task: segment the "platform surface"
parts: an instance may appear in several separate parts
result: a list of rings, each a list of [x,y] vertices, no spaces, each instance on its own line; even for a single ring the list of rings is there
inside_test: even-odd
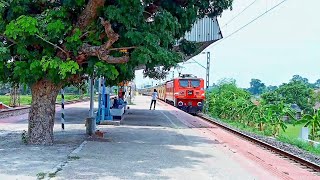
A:
[[[21,142],[21,136],[22,130],[27,130],[27,122],[28,114],[0,119],[0,179],[38,179],[40,174],[50,175],[51,179],[107,179],[128,179],[132,180],[159,179],[195,180],[218,179],[303,179],[318,179],[315,175],[269,152],[264,150],[253,144],[194,116],[185,113],[163,102],[157,102],[156,110],[149,110],[151,98],[143,96],[136,96],[130,108],[125,114],[120,126],[110,125],[101,125],[97,126],[100,138],[86,137],[85,132],[85,120],[89,114],[89,102],[84,102],[66,105],[65,112],[66,123],[64,132],[60,128],[61,109],[58,105],[54,130],[55,141],[53,146],[36,146],[26,145]]]
[[[191,128],[183,121],[176,117],[174,113],[169,110],[166,104],[158,102],[155,110],[149,110],[150,97],[137,96],[134,102],[136,105],[131,105],[124,118],[121,122],[121,126],[98,126],[99,130],[105,132],[105,141],[101,142],[95,141],[88,141],[78,154],[79,159],[68,163],[61,172],[57,173],[56,179],[200,179],[259,179],[257,175],[250,170],[242,167],[242,164],[231,158],[234,153],[230,151],[226,152],[216,146],[221,146],[221,142],[206,137],[200,134],[195,128]],[[200,128],[214,128],[207,124],[198,124]],[[263,175],[269,175],[261,171],[257,171]],[[190,115],[185,115],[191,118],[195,118]],[[271,175],[268,179],[272,179]]]

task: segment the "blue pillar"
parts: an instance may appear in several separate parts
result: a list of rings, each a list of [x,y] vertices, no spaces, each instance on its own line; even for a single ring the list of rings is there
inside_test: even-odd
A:
[[[105,81],[104,78],[100,78],[99,82],[99,89],[100,89],[99,93],[98,102],[99,102],[98,107],[98,112],[96,118],[96,122],[98,125],[101,121],[106,120],[113,120],[113,118],[110,113],[111,102],[110,101],[110,92],[108,91],[106,91]]]
[[[110,95],[110,88],[107,88],[109,89],[105,91],[105,96],[104,94],[105,100],[105,116],[104,120],[113,120],[113,118],[110,113],[111,104]]]
[[[98,109],[96,117],[96,124],[100,124],[102,117],[102,111],[101,113],[102,107],[102,79],[100,76],[99,80],[98,89],[99,94],[98,95]]]
[[[106,106],[105,107],[106,103],[105,90],[105,81],[103,77],[102,82],[102,94],[101,92],[102,99],[101,114],[101,120],[105,120],[105,116]]]

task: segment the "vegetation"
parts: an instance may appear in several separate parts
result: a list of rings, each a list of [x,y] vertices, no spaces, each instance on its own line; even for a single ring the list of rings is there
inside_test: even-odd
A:
[[[299,132],[303,126],[308,127],[311,131],[309,138],[316,141],[320,135],[320,111],[318,110],[311,111],[317,99],[307,79],[303,78],[300,76],[294,76],[289,83],[281,85],[276,89],[272,91],[267,91],[257,98],[253,99],[252,95],[259,94],[257,86],[264,87],[266,86],[260,81],[254,79],[251,83],[251,87],[247,90],[239,88],[235,85],[235,80],[225,79],[219,82],[218,85],[207,92],[207,97],[209,109],[209,113],[211,116],[219,118],[237,128],[263,135],[276,137],[280,140],[294,144],[307,150],[310,150],[316,153],[320,152],[319,148],[312,148],[308,145],[297,140],[292,140],[298,138]],[[297,121],[296,116],[298,111],[292,108],[292,104],[296,104],[302,108],[302,119]],[[291,138],[291,142],[287,139]],[[286,130],[289,126],[289,131]]]
[[[309,127],[311,129],[310,138],[310,139],[315,140],[315,139],[320,137],[320,110],[315,110],[313,114],[306,114],[303,116],[301,121],[295,122],[298,124],[304,124],[304,127]]]
[[[174,47],[177,41],[189,31],[196,20],[206,15],[211,17],[220,15],[226,9],[231,8],[232,0],[199,0],[195,1],[179,0],[116,0],[109,1],[103,0],[66,0],[62,1],[56,0],[45,1],[23,0],[12,0],[8,1],[0,0],[0,82],[16,84],[26,84],[30,87],[33,96],[29,118],[28,135],[30,144],[53,144],[53,120],[55,112],[54,103],[60,89],[68,85],[83,83],[88,76],[105,76],[108,85],[113,85],[120,82],[133,79],[135,69],[143,68],[146,75],[153,78],[162,77],[173,66],[180,62],[185,54],[191,54],[196,46],[184,41],[180,44],[184,47]]]
[[[252,79],[250,83],[250,88],[247,90],[254,95],[258,95],[261,94],[267,90],[267,88],[264,83],[260,82],[262,81],[258,79]]]
[[[298,147],[299,148],[303,149],[314,154],[319,155],[320,155],[320,147],[315,147],[311,144],[307,142],[300,140],[296,138],[291,138],[287,136],[279,136],[278,139],[279,141],[287,143]]]
[[[31,105],[32,101],[32,96],[30,95],[20,95],[20,104],[23,105]],[[72,95],[66,94],[65,97],[65,101],[69,101],[81,99],[80,98],[84,96],[76,95]],[[8,96],[0,95],[0,102],[1,102],[7,105],[10,104],[10,96]],[[57,103],[60,103],[61,101],[61,96],[58,96],[56,100]]]
[[[78,156],[68,156],[68,160],[77,160],[81,158]]]
[[[220,83],[216,89],[212,90],[208,97],[209,105],[209,111],[213,116],[218,117],[222,119],[231,119],[237,121],[244,124],[244,125],[256,128],[262,131],[265,129],[272,129],[272,135],[277,136],[281,129],[286,129],[286,126],[283,120],[283,117],[289,115],[290,118],[294,118],[293,112],[289,106],[283,103],[277,104],[254,104],[251,100],[250,93],[236,86],[235,81],[224,82]]]
[[[48,173],[41,172],[39,173],[37,173],[36,177],[37,175],[37,179],[40,179],[38,180],[43,179],[44,179],[47,174]]]

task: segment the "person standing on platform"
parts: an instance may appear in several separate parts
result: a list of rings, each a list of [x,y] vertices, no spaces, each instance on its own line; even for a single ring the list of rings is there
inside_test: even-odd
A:
[[[152,94],[152,99],[150,107],[150,111],[152,107],[152,104],[154,104],[154,106],[153,110],[155,110],[156,105],[156,101],[158,97],[158,94],[156,89],[154,89],[154,92]]]

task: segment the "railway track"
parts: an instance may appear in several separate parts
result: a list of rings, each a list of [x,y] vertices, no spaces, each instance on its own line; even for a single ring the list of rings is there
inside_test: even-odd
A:
[[[211,118],[203,114],[198,114],[197,116],[204,120],[205,120],[226,130],[256,144],[275,153],[280,155],[286,159],[288,159],[292,160],[295,164],[299,164],[307,168],[312,172],[313,172],[317,175],[320,176],[320,166],[317,164],[304,159],[293,154],[289,152],[283,150],[270,144],[253,137],[252,137],[237,130],[230,128],[227,126],[223,124],[218,122]]]
[[[25,106],[27,107],[21,107],[6,109],[0,110],[0,119],[3,118],[9,117],[11,116],[15,116],[27,113],[29,112],[30,106]],[[79,102],[82,102],[90,100],[89,98],[84,98],[80,100],[66,101],[65,104],[71,104]],[[59,103],[56,103],[56,105],[59,105]]]

